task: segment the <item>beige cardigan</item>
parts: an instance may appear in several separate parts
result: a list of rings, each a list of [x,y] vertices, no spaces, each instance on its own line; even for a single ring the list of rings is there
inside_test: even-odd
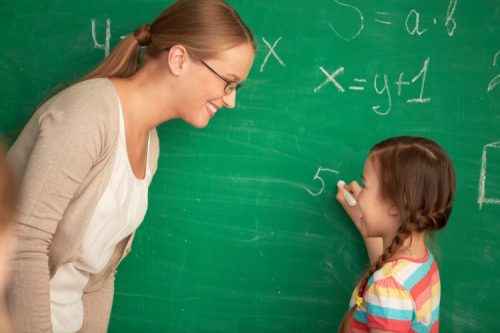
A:
[[[13,274],[8,293],[8,304],[18,332],[51,332],[49,281],[60,265],[73,261],[79,256],[85,233],[96,206],[109,181],[115,158],[119,131],[119,100],[113,85],[109,79],[92,79],[74,85],[56,95],[38,109],[8,153],[8,158],[19,177],[20,185],[20,196],[18,213],[15,220],[15,231],[19,239],[17,250],[12,266]],[[84,293],[84,332],[105,332],[108,325],[114,290],[114,274],[118,264],[130,250],[133,235],[120,242],[108,264],[101,273],[91,276]],[[153,175],[156,171],[159,152],[159,145],[156,130],[150,132],[149,166]]]

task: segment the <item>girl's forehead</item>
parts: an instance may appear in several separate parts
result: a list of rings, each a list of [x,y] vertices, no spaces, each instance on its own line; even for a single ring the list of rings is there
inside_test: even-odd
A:
[[[364,181],[367,181],[373,185],[379,182],[379,177],[378,166],[376,158],[370,158],[372,157],[366,159],[365,166],[363,173]]]

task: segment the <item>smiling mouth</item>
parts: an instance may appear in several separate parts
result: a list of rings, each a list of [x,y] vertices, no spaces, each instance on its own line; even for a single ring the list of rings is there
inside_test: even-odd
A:
[[[207,112],[209,113],[210,117],[213,117],[219,109],[217,106],[209,102],[206,104]]]

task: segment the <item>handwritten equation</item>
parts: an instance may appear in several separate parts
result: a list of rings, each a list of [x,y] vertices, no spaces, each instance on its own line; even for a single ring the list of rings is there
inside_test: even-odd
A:
[[[354,91],[364,91],[368,82],[368,78],[355,78],[353,83],[346,87],[336,78],[344,73],[345,67],[340,67],[331,74],[321,66],[320,70],[328,78],[313,91],[317,92],[327,84],[331,82],[341,93],[345,93],[346,89]],[[414,83],[421,78],[421,89],[418,97],[407,99],[406,103],[429,103],[432,99],[423,95],[427,71],[430,59],[427,58],[421,71],[408,82],[403,79],[405,73],[400,73],[399,79],[393,83],[397,85],[397,96],[401,96],[403,87]],[[361,9],[346,2],[335,0],[335,4],[345,10],[350,11],[356,15],[358,19],[351,22],[356,25],[354,34],[349,35],[339,32],[332,23],[328,23],[331,30],[339,37],[348,41],[355,39],[365,29],[365,16]],[[375,105],[371,108],[376,114],[385,115],[390,113],[392,106],[392,97],[387,74],[375,74],[373,78],[373,87],[376,93],[380,95],[385,94],[387,99],[387,106],[382,110],[382,105]],[[422,13],[412,8],[404,19],[404,27],[409,35],[421,36],[429,31],[430,26],[424,26],[421,22]],[[449,0],[447,11],[442,18],[432,17],[431,23],[435,26],[442,23],[450,37],[454,35],[457,25],[454,17],[458,0]],[[104,57],[108,56],[110,52],[111,28],[111,20],[107,17],[105,24],[104,40],[99,43],[96,30],[96,20],[91,18],[91,31],[93,43],[93,47],[104,51]],[[278,43],[283,39],[280,35],[272,44],[262,37],[263,42],[268,50],[259,68],[262,73],[271,56],[283,67],[287,66],[276,50]],[[374,11],[373,21],[384,26],[392,26],[402,19],[386,11]],[[500,82],[500,74],[496,74],[488,83],[486,92],[490,93]],[[493,66],[497,67],[500,56],[500,49],[493,58]],[[127,36],[120,36],[121,40]]]
[[[405,101],[408,103],[429,103],[432,99],[429,97],[424,97],[424,93],[425,85],[430,58],[428,57],[425,61],[419,73],[409,80],[405,80],[405,73],[401,72],[397,80],[393,84],[397,86],[397,97],[401,96],[404,87],[415,83],[420,79],[420,88],[419,95],[414,98],[410,98]],[[384,116],[389,114],[391,110],[392,104],[391,86],[389,83],[389,78],[387,74],[380,75],[376,73],[373,79],[373,88],[378,95],[385,95],[387,99],[387,106],[382,110],[380,105],[376,105],[372,106],[372,109],[376,114]],[[319,67],[320,71],[327,77],[324,81],[314,89],[315,94],[319,91],[326,85],[330,83],[342,94],[346,92],[346,87],[336,78],[344,73],[345,69],[344,67],[340,67],[332,73],[328,73],[323,67]],[[356,92],[364,91],[368,82],[366,78],[354,78],[353,82],[347,85],[347,89]]]
[[[361,34],[365,27],[365,15],[358,7],[338,0],[334,0],[338,6],[343,7],[341,10],[350,11],[356,16],[357,20],[351,20],[352,24],[355,26],[352,34],[341,33],[339,28],[330,23],[327,24],[333,32],[340,38],[346,41],[350,41],[355,39]],[[415,9],[411,9],[404,20],[404,25],[407,33],[413,36],[420,36],[429,31],[429,27],[424,27],[421,21],[421,13]],[[449,36],[451,37],[454,35],[457,25],[454,16],[458,0],[450,0],[446,14],[443,18],[443,24],[446,29]],[[378,24],[388,27],[396,23],[394,16],[390,12],[384,11],[376,11],[374,17],[373,21]],[[436,17],[432,17],[432,23],[435,27],[440,20]],[[346,16],[344,12],[342,16]]]

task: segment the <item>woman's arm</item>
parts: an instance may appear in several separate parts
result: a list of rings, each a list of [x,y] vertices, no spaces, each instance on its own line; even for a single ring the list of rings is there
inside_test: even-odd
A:
[[[38,332],[51,332],[50,297],[49,247],[53,236],[66,210],[79,186],[85,178],[103,149],[102,140],[102,117],[94,117],[95,110],[89,111],[87,102],[81,102],[72,109],[62,110],[56,106],[39,116],[35,114],[9,152],[9,159],[15,170],[20,173],[20,194],[17,213],[14,222],[14,230],[18,240],[12,264],[12,278],[8,295],[9,307],[17,329],[21,332],[29,331]]]

